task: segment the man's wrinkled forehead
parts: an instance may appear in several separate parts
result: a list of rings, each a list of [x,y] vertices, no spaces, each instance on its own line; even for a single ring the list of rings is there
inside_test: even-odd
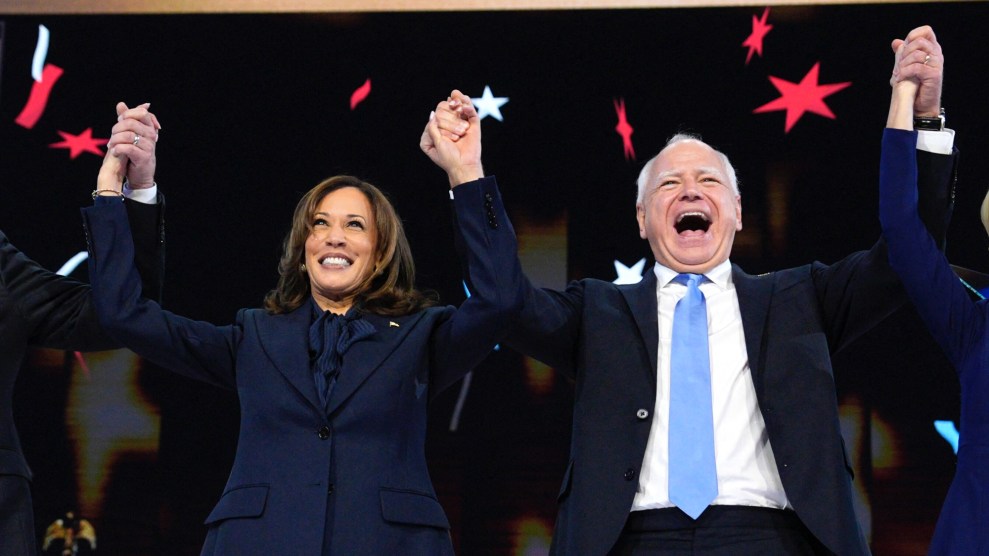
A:
[[[734,193],[738,194],[734,173],[726,156],[702,140],[691,138],[685,138],[668,145],[655,156],[649,169],[651,174],[650,185],[654,186],[659,184],[668,177],[682,178],[689,175],[698,178],[704,175],[713,176]],[[687,154],[679,154],[686,149]]]
[[[664,169],[661,165],[657,165],[655,174],[652,181],[654,187],[662,183],[669,178],[673,178],[682,179],[687,176],[697,177],[707,175],[716,177],[724,183],[727,183],[727,177],[726,173],[721,165],[703,165],[687,167],[676,167]]]
[[[680,181],[689,176],[696,180],[704,176],[713,176],[724,186],[730,190],[732,189],[729,178],[721,164],[709,164],[678,166],[670,166],[669,161],[660,156],[655,162],[652,169],[652,176],[649,180],[645,192],[645,197],[649,197],[659,189],[662,184],[671,179]]]

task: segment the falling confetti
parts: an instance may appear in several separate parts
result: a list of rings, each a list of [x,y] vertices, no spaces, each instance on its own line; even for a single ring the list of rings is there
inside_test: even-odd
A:
[[[769,79],[781,94],[780,97],[754,110],[754,114],[782,110],[786,110],[785,132],[788,133],[805,112],[811,112],[835,120],[835,116],[824,102],[824,98],[841,90],[851,85],[851,82],[821,85],[818,84],[820,62],[817,62],[799,83],[793,83],[770,75]]]
[[[494,97],[490,86],[486,85],[481,98],[472,98],[473,103],[477,109],[479,119],[484,119],[485,117],[490,116],[499,121],[504,121],[499,108],[509,101],[509,97]]]
[[[84,251],[81,251],[66,261],[56,273],[57,274],[63,276],[67,276],[75,270],[81,262],[85,261],[88,257],[88,252]],[[82,353],[78,351],[74,351],[74,356],[87,379],[90,379],[90,370]]]
[[[624,153],[626,160],[635,160],[635,154],[631,138],[634,130],[627,120],[625,103],[623,98],[614,101],[615,110],[618,118],[618,122],[615,128],[616,132],[622,137]]]
[[[80,251],[63,264],[57,272],[55,273],[62,276],[67,276],[73,272],[78,266],[80,264],[88,258],[88,251]]]
[[[763,53],[763,39],[773,27],[767,21],[770,9],[766,7],[760,19],[752,16],[752,32],[741,45],[749,48],[746,60],[746,66],[750,61],[754,52],[761,57]]]
[[[365,83],[356,89],[352,94],[350,98],[350,109],[353,110],[368,97],[371,91],[371,80],[369,77]]]
[[[43,71],[48,50],[50,34],[48,29],[43,25],[39,25],[38,39],[33,57],[31,70],[33,79],[37,82],[43,81]]]
[[[74,159],[82,153],[87,152],[100,156],[104,156],[104,152],[98,146],[105,145],[109,139],[92,137],[92,129],[88,128],[78,135],[74,135],[63,131],[58,131],[58,133],[63,139],[63,141],[51,144],[49,148],[60,148],[69,149],[70,153],[70,158]]]
[[[44,112],[53,86],[63,74],[63,70],[59,67],[48,63],[44,68],[41,80],[34,82],[29,98],[22,110],[15,120],[17,124],[28,129],[32,129]]]
[[[934,423],[934,428],[943,439],[952,447],[953,450],[957,455],[960,436],[960,434],[954,422],[949,420],[936,420]]]
[[[642,258],[631,266],[627,266],[623,263],[616,259],[613,262],[617,277],[612,283],[621,285],[624,284],[635,284],[641,281],[646,262],[646,258]]]

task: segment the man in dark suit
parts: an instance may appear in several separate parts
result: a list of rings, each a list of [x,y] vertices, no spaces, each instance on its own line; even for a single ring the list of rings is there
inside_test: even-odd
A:
[[[49,272],[17,250],[0,231],[0,554],[7,556],[33,555],[37,553],[30,488],[31,472],[24,458],[13,420],[12,407],[14,384],[28,346],[80,351],[94,351],[120,348],[120,344],[102,332],[91,304],[89,285]],[[128,159],[127,171],[126,205],[139,253],[142,281],[149,296],[160,297],[163,263],[163,207],[154,184],[155,152],[158,123],[145,104],[129,110],[122,102],[118,107],[119,118],[108,146],[113,152]]]
[[[657,263],[639,284],[622,286],[591,279],[574,282],[563,292],[538,289],[519,276],[526,300],[524,312],[507,344],[556,368],[576,381],[574,419],[570,460],[559,496],[560,507],[551,552],[558,555],[747,554],[870,554],[854,514],[851,489],[852,472],[839,428],[831,357],[901,308],[906,298],[889,268],[882,243],[830,266],[819,263],[752,277],[729,261],[735,233],[742,228],[740,196],[729,159],[695,137],[678,135],[641,171],[636,209],[640,235],[649,242]],[[923,82],[915,113],[936,118],[939,112],[943,59],[935,38],[921,27],[907,37],[922,42],[928,57],[896,60],[899,65],[919,64]],[[947,154],[920,153],[923,184],[945,212],[950,204],[954,162],[950,132],[947,136]],[[436,114],[452,141],[479,142],[474,120],[454,111]],[[685,333],[677,330],[697,306],[700,314]],[[941,233],[947,219],[943,211],[931,220]],[[475,180],[481,175],[447,168],[448,173]],[[695,394],[703,386],[704,397],[683,398],[685,391]]]

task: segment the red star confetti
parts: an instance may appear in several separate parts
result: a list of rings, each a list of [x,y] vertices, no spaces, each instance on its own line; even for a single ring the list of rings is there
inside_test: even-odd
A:
[[[100,145],[105,145],[109,139],[92,137],[92,129],[88,128],[78,135],[73,135],[63,131],[58,131],[58,134],[64,139],[61,142],[50,144],[50,148],[60,148],[69,149],[70,153],[70,159],[74,159],[84,152],[88,152],[102,157],[105,153],[100,149]]]
[[[624,98],[613,100],[616,113],[618,118],[618,122],[615,128],[616,132],[622,137],[624,153],[626,160],[635,160],[635,154],[633,145],[631,139],[634,130],[627,120]]]
[[[799,83],[794,83],[772,76],[768,78],[781,94],[781,97],[755,109],[752,113],[761,113],[782,110],[786,110],[785,132],[788,133],[805,112],[811,112],[835,120],[835,116],[824,102],[824,98],[851,85],[852,82],[818,85],[820,62],[817,62]]]
[[[761,17],[752,16],[752,32],[741,45],[749,48],[746,60],[746,66],[750,61],[754,52],[761,57],[763,48],[763,39],[773,27],[772,25],[767,23],[770,8],[766,7]]]

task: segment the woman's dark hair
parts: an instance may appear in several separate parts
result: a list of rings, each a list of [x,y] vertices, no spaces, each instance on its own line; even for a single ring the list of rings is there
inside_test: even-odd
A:
[[[301,306],[311,296],[309,276],[303,266],[305,258],[305,244],[312,231],[313,219],[317,208],[325,196],[341,188],[352,187],[364,194],[371,206],[376,236],[375,261],[372,271],[359,286],[354,305],[368,312],[389,316],[406,315],[435,304],[435,296],[423,294],[414,288],[415,271],[413,259],[401,221],[389,200],[376,186],[351,176],[334,176],[323,181],[307,192],[300,200],[293,214],[292,227],[285,240],[278,268],[280,278],[276,287],[265,296],[264,307],[268,312],[275,314],[287,313]]]

